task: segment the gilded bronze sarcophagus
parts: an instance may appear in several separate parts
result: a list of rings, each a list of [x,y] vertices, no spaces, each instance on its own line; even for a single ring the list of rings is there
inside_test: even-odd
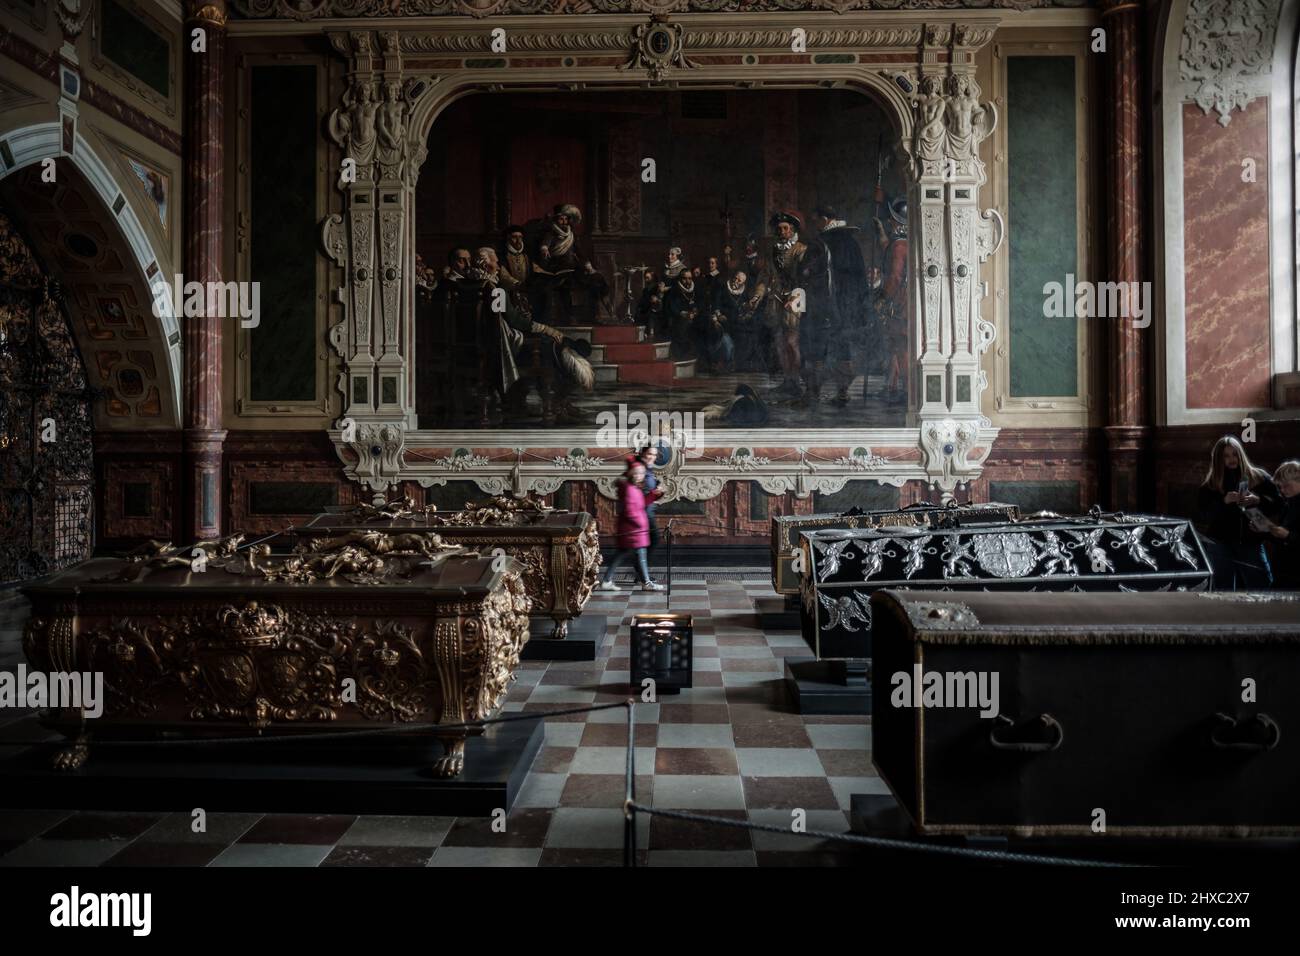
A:
[[[411,503],[381,506],[366,505],[344,511],[320,514],[291,532],[301,546],[311,549],[332,547],[354,535],[379,531],[412,534],[436,534],[442,541],[490,556],[507,556],[518,561],[534,616],[553,620],[552,638],[565,638],[570,621],[582,612],[597,581],[601,559],[596,518],[588,514],[546,507],[533,498],[500,497],[456,511],[440,511],[418,507]]]
[[[458,725],[491,716],[502,703],[528,637],[529,603],[517,563],[470,554],[430,536],[372,533],[330,550],[277,557],[263,546],[238,550],[239,537],[190,550],[157,544],[127,558],[96,558],[23,588],[33,608],[23,641],[28,664],[43,671],[103,674],[103,715],[83,721],[79,710],[54,709],[49,722],[75,740],[57,759],[63,767],[78,767],[97,738],[149,738],[171,733],[186,737],[294,734],[390,726],[444,724],[447,730],[421,728],[413,739],[441,741],[446,753],[432,768],[438,776],[453,777],[462,770],[466,736],[479,731]]]
[[[938,528],[906,526],[804,532],[801,537],[801,560],[807,570],[801,581],[801,622],[804,638],[821,660],[871,658],[872,615],[869,599],[872,592],[889,588],[902,589],[1053,591],[1110,591],[1209,590],[1213,574],[1197,532],[1185,518],[1097,513],[1088,517],[1033,519],[1010,523]]]
[[[800,575],[796,562],[800,534],[806,531],[821,530],[870,529],[884,526],[939,527],[956,523],[967,525],[989,522],[1015,521],[1021,516],[1016,505],[996,503],[939,505],[923,502],[900,509],[864,511],[856,508],[839,514],[785,515],[772,517],[770,546],[773,589],[780,594],[794,595],[799,593]]]

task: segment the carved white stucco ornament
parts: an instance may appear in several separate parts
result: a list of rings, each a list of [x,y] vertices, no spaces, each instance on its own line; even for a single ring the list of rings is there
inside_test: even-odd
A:
[[[1180,75],[1183,80],[1198,84],[1191,96],[1204,113],[1217,112],[1219,124],[1226,127],[1234,110],[1246,108],[1253,100],[1267,91],[1264,85],[1270,72],[1282,0],[1190,0],[1185,18],[1180,53]]]

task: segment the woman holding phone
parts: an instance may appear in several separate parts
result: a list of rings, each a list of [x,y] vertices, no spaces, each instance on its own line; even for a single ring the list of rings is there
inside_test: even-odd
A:
[[[1272,574],[1263,544],[1270,518],[1281,513],[1281,497],[1268,472],[1253,465],[1240,441],[1232,436],[1223,436],[1213,446],[1210,467],[1199,493],[1200,516],[1205,526],[1215,577],[1215,589],[1224,590],[1268,588],[1272,582]]]

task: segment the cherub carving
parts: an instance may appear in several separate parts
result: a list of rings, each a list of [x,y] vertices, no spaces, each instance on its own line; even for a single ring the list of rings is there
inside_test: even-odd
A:
[[[871,613],[866,594],[853,593],[834,599],[823,593],[817,595],[823,607],[827,610],[829,619],[826,626],[828,630],[843,628],[846,632],[857,633],[856,623],[864,624],[869,628],[871,624]]]

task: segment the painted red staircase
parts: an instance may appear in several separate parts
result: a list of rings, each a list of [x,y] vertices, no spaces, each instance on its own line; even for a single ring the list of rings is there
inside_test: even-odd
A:
[[[694,378],[696,360],[673,360],[670,356],[670,341],[647,341],[643,327],[631,325],[599,325],[579,327],[564,327],[559,330],[567,336],[584,339],[592,343],[592,360],[598,382],[633,383],[668,386],[681,379]]]

